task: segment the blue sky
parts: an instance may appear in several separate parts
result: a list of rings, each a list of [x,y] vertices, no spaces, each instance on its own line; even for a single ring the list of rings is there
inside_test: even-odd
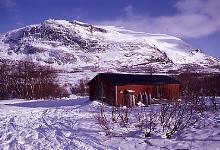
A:
[[[190,44],[197,48],[200,48],[208,54],[218,58],[220,58],[220,0],[0,0],[0,34],[16,28],[22,27],[26,25],[39,23],[46,19],[56,19],[77,20],[94,24],[123,26],[129,29],[153,33],[163,33],[173,35],[179,37]]]

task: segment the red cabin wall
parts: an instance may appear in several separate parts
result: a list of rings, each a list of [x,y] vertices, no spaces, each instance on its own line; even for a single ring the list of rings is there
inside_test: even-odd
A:
[[[116,95],[115,92],[115,87],[111,84],[112,83],[108,81],[101,78],[98,80],[93,81],[95,82],[90,83],[89,88],[89,94],[90,100],[102,100],[110,105],[116,105],[115,100]],[[98,96],[98,89],[96,88],[101,85],[103,86],[103,90],[104,94],[102,95],[106,98],[102,99]]]
[[[157,85],[124,85],[122,86],[117,86],[117,106],[123,106],[124,104],[123,99],[123,93],[121,93],[125,90],[131,90],[136,91],[133,93],[131,94],[138,95],[139,93],[143,93],[146,92],[147,94],[151,94],[151,97],[154,98],[158,98],[157,95]],[[172,100],[178,99],[180,96],[180,85],[178,84],[163,84],[165,85],[160,85],[161,90],[161,94],[160,98],[162,98]]]
[[[154,98],[158,98],[157,95],[157,85],[129,85],[117,86],[113,86],[111,82],[107,80],[100,78],[95,80],[89,84],[89,92],[90,100],[102,100],[110,105],[115,106],[122,106],[124,105],[123,98],[124,100],[123,93],[121,93],[125,90],[131,90],[136,91],[132,94],[136,95],[146,92],[147,94],[151,94],[151,97]],[[180,84],[162,84],[160,85],[161,93],[160,98],[168,99],[171,100],[175,100],[179,98],[180,98]],[[101,99],[98,97],[98,93],[97,91],[98,85],[101,85],[102,83],[103,87],[105,99]]]
[[[175,100],[180,98],[180,84],[164,84],[163,87],[162,91],[163,89],[163,95],[164,93],[163,97],[170,100]]]

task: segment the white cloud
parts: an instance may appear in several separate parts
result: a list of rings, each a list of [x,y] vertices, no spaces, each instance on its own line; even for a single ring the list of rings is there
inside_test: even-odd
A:
[[[134,8],[130,5],[124,8],[125,13],[127,14],[126,17],[117,18],[116,20],[107,20],[100,23],[106,25],[110,25],[123,26],[135,30],[148,32],[155,33],[164,33],[169,34],[180,37],[195,38],[208,35],[215,32],[220,31],[220,0],[179,0],[174,7],[179,11],[172,16],[167,16],[151,17],[146,15],[142,15],[135,13]]]

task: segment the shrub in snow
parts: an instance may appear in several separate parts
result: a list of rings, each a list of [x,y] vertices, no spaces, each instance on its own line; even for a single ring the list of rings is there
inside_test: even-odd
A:
[[[11,64],[6,62],[0,65],[0,98],[2,99],[6,99],[10,97],[14,98],[29,99],[50,98],[55,97],[66,97],[69,95],[66,91],[66,90],[62,88],[56,83],[56,79],[57,75],[55,70],[53,68],[45,66],[41,66],[28,61],[19,61],[21,62]]]
[[[107,136],[111,135],[111,131],[112,131],[114,127],[111,122],[111,121],[107,115],[106,116],[105,110],[103,104],[101,107],[100,105],[100,109],[99,113],[98,113],[93,117],[95,118],[97,122],[104,131],[106,135]]]
[[[97,114],[95,118],[102,129],[105,131],[106,135],[110,135],[112,136],[117,134],[123,136],[125,130],[129,132],[134,130],[138,131],[137,134],[144,134],[144,137],[150,137],[155,134],[158,135],[165,136],[165,138],[170,138],[178,132],[186,129],[196,125],[200,121],[206,119],[205,113],[207,109],[203,109],[204,105],[201,101],[204,99],[200,98],[199,100],[193,99],[184,99],[181,101],[171,102],[158,105],[140,106],[131,108],[123,107],[103,107],[106,105],[102,105]]]
[[[125,129],[128,130],[128,128],[131,123],[129,122],[129,118],[132,110],[130,109],[132,108],[122,107],[116,107],[106,108],[104,104],[101,104],[101,105],[98,112],[97,113],[94,117],[97,122],[102,129],[103,129],[106,134],[107,135],[117,135],[115,134],[121,135],[120,130],[123,129],[121,130]],[[109,109],[110,113],[108,113],[108,109]],[[114,131],[114,134],[113,133]]]
[[[89,79],[80,79],[78,82],[78,83],[71,87],[71,92],[74,94],[81,96],[88,96],[89,94],[89,86],[88,88],[87,84],[89,81]]]
[[[163,104],[161,107],[160,117],[160,121],[162,128],[162,132],[165,133],[166,137],[169,138],[173,136],[176,132],[181,131],[186,128],[193,126],[200,118],[200,114],[201,115],[198,111],[195,110],[193,103],[185,102],[181,102],[179,103],[173,103]]]
[[[148,107],[138,107],[135,112],[136,113],[135,118],[137,119],[137,123],[136,127],[140,128],[143,132],[145,137],[150,137],[152,133],[156,128],[158,121],[158,112],[153,109],[153,107],[155,106],[151,105]]]

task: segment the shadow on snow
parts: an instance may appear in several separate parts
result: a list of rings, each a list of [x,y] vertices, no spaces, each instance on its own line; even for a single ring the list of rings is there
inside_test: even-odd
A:
[[[41,107],[40,108],[59,107],[66,106],[84,106],[84,105],[89,103],[90,101],[89,102],[88,98],[76,98],[78,99],[62,100],[52,100],[36,101],[29,101],[10,104],[4,104],[7,105],[21,107],[37,108]]]

